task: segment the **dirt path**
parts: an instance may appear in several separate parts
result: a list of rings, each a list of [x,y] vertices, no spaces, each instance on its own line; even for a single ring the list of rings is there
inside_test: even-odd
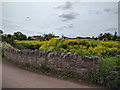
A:
[[[25,70],[20,68],[16,66],[11,64],[12,63],[7,62],[3,62],[3,76],[2,80],[3,78],[2,82],[3,80],[2,86],[3,84],[3,88],[99,88],[96,86],[94,87],[89,85],[79,84],[68,81],[62,80],[55,78],[50,77],[48,76],[40,75],[40,74]]]

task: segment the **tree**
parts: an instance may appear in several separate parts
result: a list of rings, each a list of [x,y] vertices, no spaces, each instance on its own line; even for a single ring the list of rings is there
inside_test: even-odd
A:
[[[27,38],[28,37],[20,32],[15,32],[13,35],[14,39],[17,40],[26,40]]]
[[[115,32],[113,38],[113,40],[117,40],[117,32]]]
[[[97,37],[101,40],[102,40],[106,38],[109,40],[112,40],[113,36],[111,33],[106,33],[102,34],[102,33]]]
[[[2,37],[1,36],[3,33],[2,29],[1,31],[0,29],[0,41],[2,41]]]
[[[113,35],[109,33],[105,33],[103,36],[104,38],[108,38],[108,40],[112,40],[113,36]]]
[[[76,37],[76,39],[81,39],[83,37]]]
[[[31,38],[29,35],[28,40],[32,40],[32,36]]]
[[[95,39],[94,35],[93,37],[92,35],[92,39]]]
[[[103,38],[103,33],[100,33],[98,37],[101,41]]]
[[[0,34],[3,34],[3,32],[4,31],[0,30]]]
[[[62,34],[62,39],[68,39],[68,37],[67,37],[63,35]]]
[[[44,34],[43,36],[43,40],[46,41],[47,41],[55,37],[56,36],[52,33],[48,33],[50,34]]]
[[[15,45],[14,38],[11,34],[7,34],[9,35],[5,34],[3,35],[2,36],[2,42],[6,42],[12,45],[13,47]]]

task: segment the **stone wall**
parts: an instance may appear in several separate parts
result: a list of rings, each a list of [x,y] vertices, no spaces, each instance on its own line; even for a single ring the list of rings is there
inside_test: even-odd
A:
[[[82,57],[77,54],[73,54],[69,52],[69,53],[54,52],[49,51],[33,50],[35,51],[31,50],[21,50],[9,48],[4,48],[3,51],[5,57],[21,64],[28,64],[33,66],[38,67],[42,65],[44,65],[49,68],[51,69],[63,71],[67,71],[80,74],[81,75],[85,73],[89,70],[98,70],[99,66],[100,62],[99,64],[100,59],[97,57],[91,58],[93,57]]]

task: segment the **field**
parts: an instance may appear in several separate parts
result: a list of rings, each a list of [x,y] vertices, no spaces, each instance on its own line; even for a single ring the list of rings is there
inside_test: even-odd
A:
[[[98,41],[90,39],[58,39],[55,38],[51,39],[52,40],[42,42],[38,41],[19,41],[15,42],[19,45],[17,45],[17,48],[22,49],[33,49],[46,50],[44,51],[49,50],[51,50],[53,52],[62,52],[66,53],[68,52],[77,53],[81,56],[97,56],[112,55],[112,56],[119,55],[120,51],[120,43],[117,42],[119,41]]]
[[[120,43],[117,41],[99,41],[91,39],[60,39],[52,38],[51,40],[47,41],[39,42],[41,41],[16,41],[16,45],[15,48],[22,49],[30,49],[34,50],[36,49],[43,50],[48,51],[46,50],[51,50],[53,52],[62,52],[66,53],[70,52],[73,53],[77,53],[81,56],[88,56],[93,57],[97,56],[101,58],[101,64],[99,70],[100,71],[91,71],[87,74],[89,74],[89,80],[92,82],[104,85],[104,86],[114,88],[119,88],[120,84],[120,51]]]

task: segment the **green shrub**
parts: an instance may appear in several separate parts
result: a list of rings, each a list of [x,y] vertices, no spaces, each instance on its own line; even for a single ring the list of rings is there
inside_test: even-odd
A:
[[[69,41],[68,45],[78,45],[78,43],[74,41],[70,42]]]
[[[89,73],[89,77],[90,81],[96,83],[101,84],[109,88],[120,88],[120,58],[116,56],[112,57],[106,57],[102,58],[101,65],[99,71],[90,71]]]
[[[33,45],[29,43],[19,43],[21,44],[16,44],[15,48],[17,48],[21,50],[24,49],[31,49],[32,50],[39,49],[40,45]]]

